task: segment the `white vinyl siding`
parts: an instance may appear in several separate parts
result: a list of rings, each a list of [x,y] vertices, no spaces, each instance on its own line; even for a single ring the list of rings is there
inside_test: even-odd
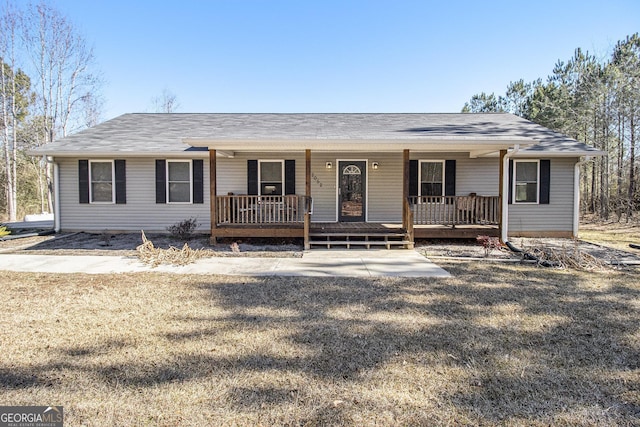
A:
[[[573,182],[574,166],[577,160],[576,158],[551,158],[550,163],[550,204],[509,204],[509,236],[518,236],[520,233],[530,235],[542,234],[546,232],[566,232],[571,233],[573,229]]]
[[[210,228],[209,213],[209,169],[205,160],[204,175],[204,204],[155,204],[155,158],[127,158],[127,204],[80,204],[78,198],[78,158],[59,158],[54,160],[60,165],[60,196],[61,228],[66,231],[131,231],[166,232],[166,227],[195,216],[200,224],[199,231],[208,232]],[[403,166],[402,152],[392,153],[350,153],[311,152],[311,189],[314,205],[313,222],[336,222],[336,159],[368,159],[367,221],[398,223],[402,222]],[[576,158],[552,158],[551,163],[551,177],[550,204],[509,204],[509,234],[515,236],[521,232],[540,232],[572,231],[573,209],[573,171]],[[470,159],[466,153],[435,153],[411,152],[411,159],[428,160],[456,159],[456,194],[461,196],[471,194],[497,196],[499,192],[499,158],[486,158]],[[305,195],[305,152],[281,153],[256,152],[252,153],[236,153],[234,158],[217,157],[217,195],[247,194],[247,159],[269,160],[294,159],[296,163],[296,194]],[[370,169],[374,161],[380,165],[377,170]],[[333,169],[326,169],[326,162],[333,162]]]
[[[456,159],[456,195],[461,196],[465,196],[473,193],[484,196],[497,196],[499,193],[499,162],[498,158],[477,158],[473,159],[463,155],[458,154],[454,156],[447,156],[448,159]]]
[[[384,222],[402,223],[403,187],[403,154],[400,152],[397,153],[371,153],[369,159],[368,184],[368,195],[367,220],[370,222]],[[377,170],[371,170],[371,164],[376,161],[379,165]]]
[[[366,222],[400,222],[402,218],[402,153],[376,153],[368,157],[362,153],[354,152],[339,153],[337,157],[335,153],[311,152],[311,172],[312,178],[311,182],[314,210],[312,217],[312,222],[337,222],[337,171],[338,158],[342,160],[367,160],[367,180],[365,208],[366,212]],[[326,162],[330,162],[334,165],[332,169],[326,169]],[[374,170],[371,165],[378,162],[378,169]]]
[[[100,232],[105,230],[139,232],[159,232],[166,233],[166,227],[194,216],[199,223],[198,231],[205,232],[210,231],[209,208],[209,168],[204,166],[204,204],[155,204],[155,158],[127,158],[127,204],[80,204],[78,198],[78,158],[56,158],[55,161],[59,164],[60,178],[60,211],[61,227],[63,231],[77,231]]]
[[[311,193],[313,198],[314,210],[310,220],[313,222],[337,222],[337,201],[336,172],[338,168],[336,158],[336,154],[323,152],[311,152]],[[326,169],[326,162],[332,162],[332,169]],[[340,157],[348,157],[340,152]]]
[[[247,184],[248,175],[247,166],[247,160],[264,160],[282,161],[283,157],[295,161],[296,176],[295,183],[296,183],[295,194],[301,195],[305,195],[305,154],[302,152],[288,153],[283,156],[283,153],[267,153],[263,152],[247,153],[243,153],[237,152],[233,158],[217,157],[217,195],[226,195],[230,193],[237,195],[246,195],[248,191]],[[204,169],[208,171],[206,164]]]
[[[367,220],[371,222],[383,222],[402,221],[402,174],[397,172],[402,170],[402,153],[380,153],[368,158]],[[217,190],[219,195],[234,194],[247,194],[247,160],[254,159],[267,160],[296,159],[296,194],[305,195],[305,154],[301,151],[284,156],[280,153],[236,153],[234,158],[217,158],[218,177],[217,182]],[[313,199],[313,209],[312,222],[336,222],[337,191],[336,187],[337,157],[335,153],[319,152],[311,152],[311,192]],[[340,153],[340,159],[364,159],[363,153]],[[372,162],[378,162],[379,166],[378,170],[371,170]],[[326,162],[332,162],[332,169],[326,169]]]

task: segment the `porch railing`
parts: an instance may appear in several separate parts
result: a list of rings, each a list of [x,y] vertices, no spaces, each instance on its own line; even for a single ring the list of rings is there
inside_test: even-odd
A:
[[[312,207],[312,201],[311,197],[299,195],[271,196],[241,195],[230,195],[226,196],[217,196],[216,211],[217,224],[234,224],[245,225],[256,224],[284,224],[303,223],[305,219],[305,213],[311,213]]]
[[[500,204],[498,196],[420,196],[409,198],[414,219],[414,224],[419,225],[498,225],[500,216]]]

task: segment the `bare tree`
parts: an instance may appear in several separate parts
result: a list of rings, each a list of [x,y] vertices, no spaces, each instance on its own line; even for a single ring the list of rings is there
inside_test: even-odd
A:
[[[25,18],[25,33],[26,47],[32,63],[33,71],[37,81],[36,89],[37,93],[38,115],[43,119],[43,126],[47,131],[46,142],[54,141],[58,136],[65,137],[70,131],[83,127],[83,103],[88,97],[96,97],[101,82],[99,77],[92,70],[95,61],[92,49],[87,46],[84,39],[67,19],[57,11],[43,2],[27,12]]]
[[[176,112],[180,105],[178,101],[177,96],[172,92],[169,89],[165,88],[160,96],[152,98],[152,103],[155,113],[172,113]]]
[[[87,96],[83,97],[81,104],[82,104],[81,109],[83,116],[83,123],[84,127],[90,127],[94,126],[98,124],[102,121],[102,110],[103,112],[104,101],[102,97],[96,94],[87,94]]]
[[[7,4],[6,9],[2,10],[0,16],[0,127],[2,131],[2,138],[5,181],[6,211],[9,221],[15,221],[17,216],[17,164],[18,140],[17,135],[19,122],[26,116],[29,99],[28,91],[30,83],[29,79],[23,71],[18,68],[16,56],[19,26],[18,13]]]
[[[70,132],[83,127],[87,124],[87,104],[91,110],[89,123],[94,124],[99,116],[97,109],[100,104],[95,102],[101,81],[98,75],[93,72],[94,60],[93,50],[88,47],[84,39],[67,18],[42,1],[25,13],[23,22],[25,47],[31,62],[37,96],[36,101],[36,111],[41,123],[41,128],[44,132],[43,138],[38,140],[39,144],[53,141],[58,137],[64,137]],[[45,162],[45,176],[51,177],[49,164]],[[48,197],[48,208],[52,210],[51,193]]]

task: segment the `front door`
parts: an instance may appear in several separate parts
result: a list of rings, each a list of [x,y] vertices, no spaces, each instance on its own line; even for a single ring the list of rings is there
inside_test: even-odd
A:
[[[366,178],[366,161],[339,161],[338,168],[339,172],[338,203],[338,218],[340,222],[365,222]]]

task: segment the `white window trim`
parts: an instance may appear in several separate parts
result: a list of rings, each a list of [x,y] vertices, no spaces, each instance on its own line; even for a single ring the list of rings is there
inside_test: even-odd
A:
[[[262,197],[262,188],[261,165],[263,163],[281,163],[281,192],[280,196],[283,196],[285,192],[285,163],[284,159],[258,159],[258,195]],[[270,196],[275,196],[273,195],[267,195]]]
[[[103,159],[99,160],[89,160],[89,204],[115,204],[115,195],[116,191],[115,186],[115,164],[113,159]],[[90,166],[94,163],[111,163],[111,178],[112,190],[111,201],[93,201],[93,191],[92,166]]]
[[[192,167],[193,169],[193,164],[191,160],[177,159],[166,159],[166,180],[165,184],[166,190],[166,203],[169,204],[184,205],[193,203],[193,174]],[[170,163],[189,163],[189,202],[170,202],[170,191],[169,168]]]
[[[520,205],[535,205],[539,204],[540,198],[540,159],[514,159],[513,164],[513,174],[512,193],[512,203]],[[517,173],[516,175],[517,167],[517,163],[536,163],[537,167],[536,188],[536,201],[532,202],[520,201],[521,202],[516,201]]]
[[[444,201],[444,197],[446,193],[446,173],[445,169],[446,165],[446,161],[438,159],[420,159],[418,167],[418,196],[422,198],[422,163],[442,163],[442,194],[439,196],[423,196],[426,197],[443,197],[443,203]]]

